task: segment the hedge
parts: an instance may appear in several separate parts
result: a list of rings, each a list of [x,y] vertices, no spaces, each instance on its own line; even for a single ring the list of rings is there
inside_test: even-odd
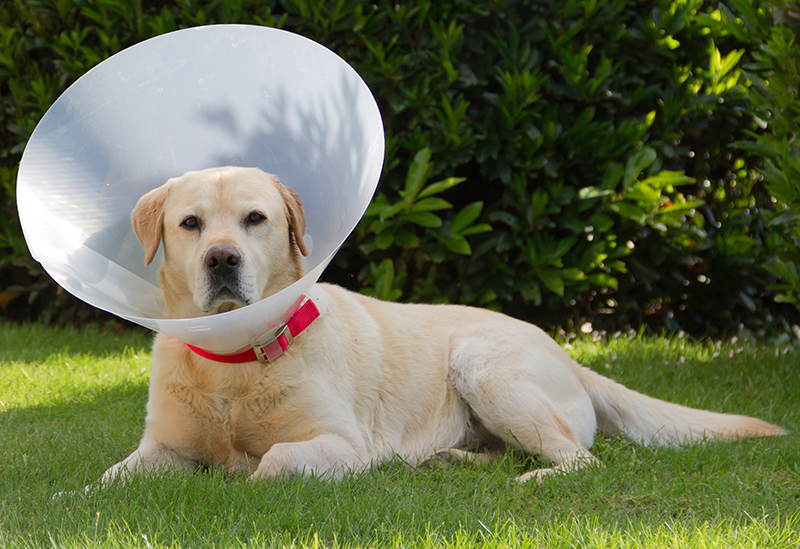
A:
[[[785,329],[798,322],[800,228],[797,222],[800,182],[797,47],[795,8],[754,1],[523,0],[412,2],[213,0],[150,1],[146,0],[13,0],[0,6],[0,92],[4,132],[0,138],[0,175],[5,193],[0,220],[0,306],[7,318],[67,322],[95,315],[56,287],[29,256],[15,216],[14,193],[16,167],[27,139],[51,102],[88,69],[127,46],[170,30],[214,23],[242,23],[274,26],[302,34],[331,48],[357,68],[377,98],[385,123],[387,152],[378,192],[360,226],[335,258],[323,278],[384,299],[433,302],[457,302],[498,309],[549,328],[585,325],[611,331],[644,325],[702,335]]]

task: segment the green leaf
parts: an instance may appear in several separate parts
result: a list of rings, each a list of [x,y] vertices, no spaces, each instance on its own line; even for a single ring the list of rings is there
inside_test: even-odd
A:
[[[410,213],[429,211],[437,211],[452,208],[452,204],[440,198],[426,198],[416,202],[410,210]]]
[[[780,156],[780,152],[772,145],[758,142],[738,141],[730,144],[731,147],[769,158],[776,158]]]
[[[488,224],[478,224],[467,228],[460,232],[461,236],[465,236],[489,232],[493,230],[492,226]]]
[[[622,217],[636,222],[640,224],[644,224],[645,218],[645,213],[643,209],[635,205],[624,202],[617,202],[619,203],[614,203],[608,206]]]
[[[696,183],[696,179],[686,175],[681,171],[676,171],[662,170],[657,174],[641,181],[641,183],[657,189],[669,186],[679,186]]]
[[[635,200],[643,202],[656,203],[659,201],[661,195],[660,191],[657,191],[647,184],[643,182],[639,182],[634,185],[623,197],[630,200]]]
[[[632,155],[627,161],[624,172],[623,186],[626,189],[636,180],[641,172],[652,164],[657,157],[656,151],[649,147],[645,147]]]
[[[541,189],[537,189],[531,196],[531,221],[536,220],[547,207],[550,199],[546,192]]]
[[[431,195],[438,194],[456,186],[467,179],[463,177],[451,177],[446,179],[433,183],[425,187],[417,196],[417,198],[424,198]]]
[[[614,194],[614,191],[610,189],[599,189],[596,187],[585,187],[580,189],[578,193],[579,198],[583,200],[591,199]]]
[[[586,108],[582,112],[574,122],[573,125],[573,129],[577,127],[582,128],[587,125],[592,121],[594,117],[596,112],[596,107],[590,106]]]
[[[658,210],[658,214],[664,214],[673,212],[684,211],[694,209],[701,207],[705,202],[701,199],[693,199],[682,202],[674,203]]]
[[[535,281],[531,281],[520,288],[520,292],[523,297],[527,300],[532,301],[537,305],[541,304],[542,300],[541,290],[539,285]]]
[[[619,183],[623,176],[625,169],[621,163],[615,162],[610,162],[604,174],[601,187],[604,190],[615,189]]]
[[[606,233],[613,227],[614,223],[613,219],[607,215],[601,213],[597,213],[592,216],[589,221],[591,225],[597,232],[602,233]]]
[[[768,226],[773,226],[787,224],[793,224],[797,223],[798,219],[797,214],[791,211],[787,211],[782,213],[769,221]]]
[[[479,216],[483,207],[483,201],[478,201],[467,205],[457,214],[452,223],[452,233],[459,233],[473,223]]]
[[[564,279],[570,281],[577,281],[586,280],[587,276],[581,269],[577,268],[564,268],[559,271],[560,276]]]
[[[783,261],[776,258],[765,263],[764,266],[767,270],[789,282],[797,283],[800,280],[796,266],[792,263]]]
[[[542,283],[552,292],[559,296],[563,296],[565,287],[564,281],[557,271],[552,270],[537,273],[537,276]]]
[[[375,295],[380,299],[388,300],[392,293],[394,278],[394,266],[392,260],[387,258],[382,261],[379,265],[373,267],[377,274],[377,279],[375,283]]]
[[[516,216],[509,213],[495,210],[489,213],[489,220],[494,222],[497,221],[501,222],[507,225],[512,229],[516,231],[520,230],[520,225],[519,221]]]
[[[618,286],[618,280],[614,277],[608,274],[604,273],[593,273],[587,277],[589,282],[593,285],[600,287],[608,288],[612,288],[616,289]]]
[[[420,246],[420,241],[416,234],[410,231],[404,231],[399,231],[395,236],[395,242],[399,245],[405,248],[416,248]]]
[[[403,214],[402,218],[403,220],[428,228],[437,228],[441,226],[442,222],[441,218],[436,215],[429,212],[418,212],[416,213]]]
[[[725,58],[721,60],[719,74],[720,77],[725,75],[733,69],[739,61],[745,52],[743,48],[742,50],[732,50]]]
[[[385,196],[381,193],[370,203],[363,217],[367,218],[379,215],[386,209],[390,206]]]
[[[394,242],[395,236],[393,231],[387,231],[377,235],[375,238],[375,246],[380,250],[385,250],[389,248]]]
[[[431,150],[425,147],[416,154],[409,168],[406,179],[404,197],[408,199],[414,199],[421,189],[427,177],[431,155]]]
[[[612,269],[623,274],[628,272],[626,263],[621,260],[614,260],[607,262],[607,266]]]
[[[579,236],[576,234],[558,240],[555,246],[551,255],[551,259],[559,259],[563,257],[566,253],[574,247],[578,240]]]
[[[464,237],[459,235],[453,235],[445,241],[448,248],[455,253],[466,255],[470,255],[472,252],[470,245]]]
[[[393,217],[397,214],[402,211],[407,207],[407,202],[402,201],[389,206],[384,208],[382,212],[381,210],[379,216],[380,221],[384,221],[389,218]]]
[[[375,234],[378,234],[386,230],[392,226],[392,222],[386,221],[375,220],[369,225],[369,230]]]

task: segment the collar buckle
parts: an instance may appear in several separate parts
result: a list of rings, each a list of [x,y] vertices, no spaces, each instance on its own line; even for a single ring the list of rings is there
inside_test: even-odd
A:
[[[270,363],[284,353],[293,342],[293,335],[287,323],[283,323],[267,343],[259,343],[253,346],[253,350],[258,361],[263,364]]]

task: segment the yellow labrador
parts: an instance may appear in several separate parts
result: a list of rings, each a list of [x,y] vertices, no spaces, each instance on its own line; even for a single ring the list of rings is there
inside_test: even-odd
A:
[[[313,287],[307,297],[318,317],[304,321],[290,346],[285,343],[268,365],[252,356],[231,364],[163,334],[156,337],[144,435],[137,450],[105,473],[103,481],[135,471],[157,471],[172,467],[217,466],[258,477],[313,475],[337,478],[398,456],[412,465],[440,453],[468,460],[473,450],[507,442],[552,463],[552,467],[527,473],[519,480],[538,479],[553,471],[565,471],[596,462],[590,451],[596,431],[624,435],[642,444],[676,445],[712,438],[785,435],[780,428],[757,419],[696,410],[644,396],[580,366],[538,327],[494,312],[461,306],[410,305],[384,302],[321,283]],[[302,276],[305,224],[301,199],[272,176],[258,170],[228,167],[188,173],[141,197],[132,214],[133,227],[150,263],[162,241],[165,255],[159,276],[170,317],[208,315],[247,305],[281,290]]]

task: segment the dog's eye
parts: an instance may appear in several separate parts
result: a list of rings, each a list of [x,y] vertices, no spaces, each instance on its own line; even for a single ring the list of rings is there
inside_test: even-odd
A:
[[[251,212],[247,217],[245,221],[248,226],[258,225],[259,224],[266,220],[266,217],[262,214],[258,212]]]
[[[188,229],[198,229],[200,226],[200,222],[196,216],[190,216],[186,218],[181,222],[181,227]]]

